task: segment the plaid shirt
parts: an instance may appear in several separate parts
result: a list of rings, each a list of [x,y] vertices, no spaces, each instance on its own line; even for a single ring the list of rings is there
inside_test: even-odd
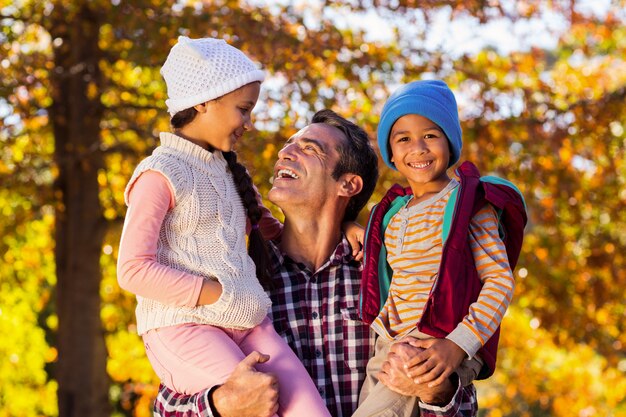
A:
[[[154,416],[169,417],[215,417],[218,415],[212,412],[210,399],[210,390],[204,390],[194,395],[186,395],[177,393],[160,384],[159,391],[155,401],[154,412]],[[450,403],[443,407],[433,406],[420,402],[420,417],[477,417],[477,402],[476,391],[473,385],[465,387],[458,387],[456,392]]]
[[[274,268],[275,287],[270,293],[272,304],[271,316],[276,330],[287,342],[301,360],[311,376],[333,417],[349,417],[357,406],[360,387],[365,377],[365,367],[373,351],[373,333],[366,324],[358,320],[359,291],[361,266],[353,260],[348,242],[345,237],[324,265],[314,271],[283,254],[276,245],[270,242],[270,252]],[[165,417],[214,417],[209,400],[210,394],[208,389],[191,396],[176,393],[161,384],[154,408],[155,415]],[[476,417],[476,399],[474,387],[470,386],[457,391],[451,403],[444,407],[435,407],[420,402],[421,417],[438,417],[443,416]]]
[[[463,387],[459,383],[455,395],[447,405],[441,407],[419,402],[420,413],[420,417],[477,417],[478,413],[478,408],[476,390],[473,384]]]
[[[275,270],[274,279],[278,286],[269,293],[272,300],[271,316],[276,330],[301,360],[313,380],[332,415],[336,417],[349,417],[357,407],[360,388],[365,378],[365,368],[373,350],[374,343],[373,334],[368,325],[359,320],[358,311],[361,265],[353,259],[349,242],[344,238],[326,262],[317,271],[313,271],[303,264],[296,262],[280,251],[276,245],[270,244],[270,250]]]

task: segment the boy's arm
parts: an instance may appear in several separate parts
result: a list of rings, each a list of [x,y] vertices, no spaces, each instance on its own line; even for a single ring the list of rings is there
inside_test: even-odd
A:
[[[409,363],[407,372],[419,382],[434,385],[441,384],[461,363],[466,358],[472,358],[494,333],[500,324],[513,296],[514,282],[505,247],[498,231],[498,220],[495,210],[489,205],[487,205],[474,216],[470,224],[469,240],[479,278],[484,284],[476,301],[470,305],[468,314],[445,339],[414,340],[409,343],[413,346],[423,348],[423,352],[415,356]]]
[[[453,373],[465,358],[472,358],[493,334],[499,325],[510,303],[514,287],[514,280],[507,257],[505,245],[499,235],[497,215],[491,205],[487,205],[475,215],[470,224],[469,240],[478,274],[483,286],[476,301],[470,305],[468,314],[445,339],[411,340],[411,345],[425,349],[422,353],[416,355],[408,365],[407,372],[420,383],[440,384]]]
[[[500,324],[507,309],[512,299],[515,281],[508,260],[505,246],[499,235],[497,214],[491,205],[487,205],[475,215],[470,224],[470,233],[469,238],[479,278],[481,279],[483,286],[476,301],[470,305],[468,313],[461,323],[448,335],[447,339],[453,341],[467,353],[468,357],[472,358],[494,333]]]
[[[363,250],[365,233],[365,229],[359,224],[351,221],[347,221],[342,224],[342,229],[352,249],[352,253],[354,260],[359,262],[363,260]]]

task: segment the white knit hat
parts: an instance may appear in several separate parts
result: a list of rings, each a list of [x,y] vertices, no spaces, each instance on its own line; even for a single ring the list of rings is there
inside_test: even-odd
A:
[[[222,96],[252,82],[263,82],[265,75],[264,71],[260,70],[244,53],[220,39],[209,38],[193,39],[183,36],[179,36],[177,44],[173,46],[165,62],[160,71],[166,82],[168,98],[165,103],[171,116],[181,111]]]

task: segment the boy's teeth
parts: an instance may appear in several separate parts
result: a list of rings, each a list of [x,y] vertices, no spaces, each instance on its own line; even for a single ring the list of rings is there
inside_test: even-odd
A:
[[[433,162],[429,161],[427,162],[417,162],[409,163],[409,166],[416,168],[424,168],[428,166]]]
[[[287,178],[298,179],[299,177],[297,174],[289,169],[282,169],[278,171],[277,176],[280,178]]]

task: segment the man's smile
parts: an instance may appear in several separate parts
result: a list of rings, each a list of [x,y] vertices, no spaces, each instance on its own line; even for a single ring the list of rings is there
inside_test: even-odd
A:
[[[284,169],[279,169],[275,176],[275,178],[280,179],[286,179],[284,178],[291,179],[298,179],[300,178],[295,172],[290,169],[286,168],[282,168]]]

